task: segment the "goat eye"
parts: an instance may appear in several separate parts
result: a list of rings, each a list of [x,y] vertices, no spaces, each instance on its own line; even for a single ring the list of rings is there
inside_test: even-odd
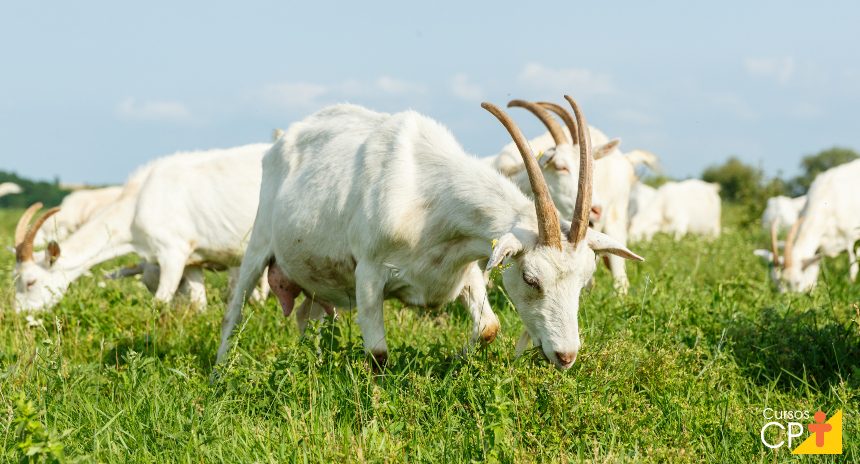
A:
[[[527,273],[523,273],[522,276],[524,282],[528,285],[534,289],[539,291],[541,290],[540,281],[534,277],[526,274]]]
[[[35,285],[36,281],[37,280],[31,280],[26,282],[26,286],[28,289]]]

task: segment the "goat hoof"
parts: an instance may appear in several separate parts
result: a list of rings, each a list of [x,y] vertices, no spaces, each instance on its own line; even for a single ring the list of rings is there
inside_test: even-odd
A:
[[[487,345],[493,342],[496,338],[498,334],[500,327],[498,324],[494,324],[485,327],[482,331],[480,337],[481,342],[483,345]]]
[[[378,374],[382,373],[387,365],[388,359],[388,352],[372,352],[368,358],[368,362],[373,373]]]

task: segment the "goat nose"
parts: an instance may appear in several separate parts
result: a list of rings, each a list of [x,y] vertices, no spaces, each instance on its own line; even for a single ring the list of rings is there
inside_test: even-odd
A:
[[[577,356],[576,352],[560,352],[556,351],[555,354],[557,358],[563,367],[568,367],[573,364]]]

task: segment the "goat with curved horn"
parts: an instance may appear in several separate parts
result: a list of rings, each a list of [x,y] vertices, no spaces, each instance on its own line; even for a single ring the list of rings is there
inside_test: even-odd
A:
[[[572,132],[576,129],[579,141],[580,153],[580,163],[578,183],[578,189],[573,217],[568,239],[575,246],[585,238],[589,223],[589,218],[592,202],[593,163],[590,136],[586,131],[587,123],[576,101],[567,95],[563,96],[571,105],[578,127],[568,127]]]
[[[37,233],[44,223],[53,215],[59,212],[60,208],[54,207],[47,211],[33,223],[23,236],[21,241],[16,244],[16,261],[20,263],[34,259],[33,258],[34,241]],[[31,216],[42,206],[38,202],[25,212],[25,217],[32,208]],[[32,207],[39,205],[36,209]],[[18,231],[16,226],[16,236]],[[22,219],[26,219],[22,215]],[[19,222],[19,226],[23,223]]]
[[[536,210],[539,233],[539,244],[550,246],[560,250],[561,244],[560,224],[557,212],[540,168],[535,157],[532,153],[525,138],[517,126],[503,110],[488,102],[484,102],[480,105],[495,116],[509,132],[522,156],[534,196],[534,201]]]
[[[412,111],[386,115],[349,104],[325,108],[288,128],[287,134],[266,155],[257,220],[248,242],[236,288],[224,317],[218,362],[224,361],[250,287],[265,269],[278,274],[278,279],[330,306],[355,308],[365,351],[378,367],[389,357],[383,313],[386,299],[395,298],[410,304],[442,304],[459,295],[473,320],[471,341],[492,341],[499,327],[487,298],[483,271],[500,267],[505,290],[530,337],[557,369],[569,369],[581,347],[577,314],[582,290],[594,274],[596,253],[632,259],[642,259],[608,234],[589,229],[581,245],[575,247],[561,237],[567,233],[568,221],[561,218],[550,195],[548,181],[519,129],[502,109],[485,102],[481,106],[496,117],[513,138],[511,154],[523,167],[523,190],[487,164],[466,153],[444,125]],[[331,279],[318,279],[311,263],[320,255],[334,262]],[[354,223],[362,240],[344,241],[341,232]],[[336,198],[354,198],[370,208],[357,208]],[[274,208],[283,204],[300,204],[303,208]],[[292,308],[287,300],[279,298],[285,311]],[[320,162],[332,168],[325,170],[313,169]],[[397,273],[391,273],[392,257],[396,258]],[[571,195],[569,216],[573,211],[575,193]],[[290,247],[276,246],[289,240]]]

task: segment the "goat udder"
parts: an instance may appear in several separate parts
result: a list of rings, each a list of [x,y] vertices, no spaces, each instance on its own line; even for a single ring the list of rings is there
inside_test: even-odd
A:
[[[295,300],[301,292],[301,288],[296,284],[288,279],[273,260],[269,263],[268,276],[268,282],[273,292],[276,296],[282,308],[284,316],[288,317],[292,312],[295,304]]]

